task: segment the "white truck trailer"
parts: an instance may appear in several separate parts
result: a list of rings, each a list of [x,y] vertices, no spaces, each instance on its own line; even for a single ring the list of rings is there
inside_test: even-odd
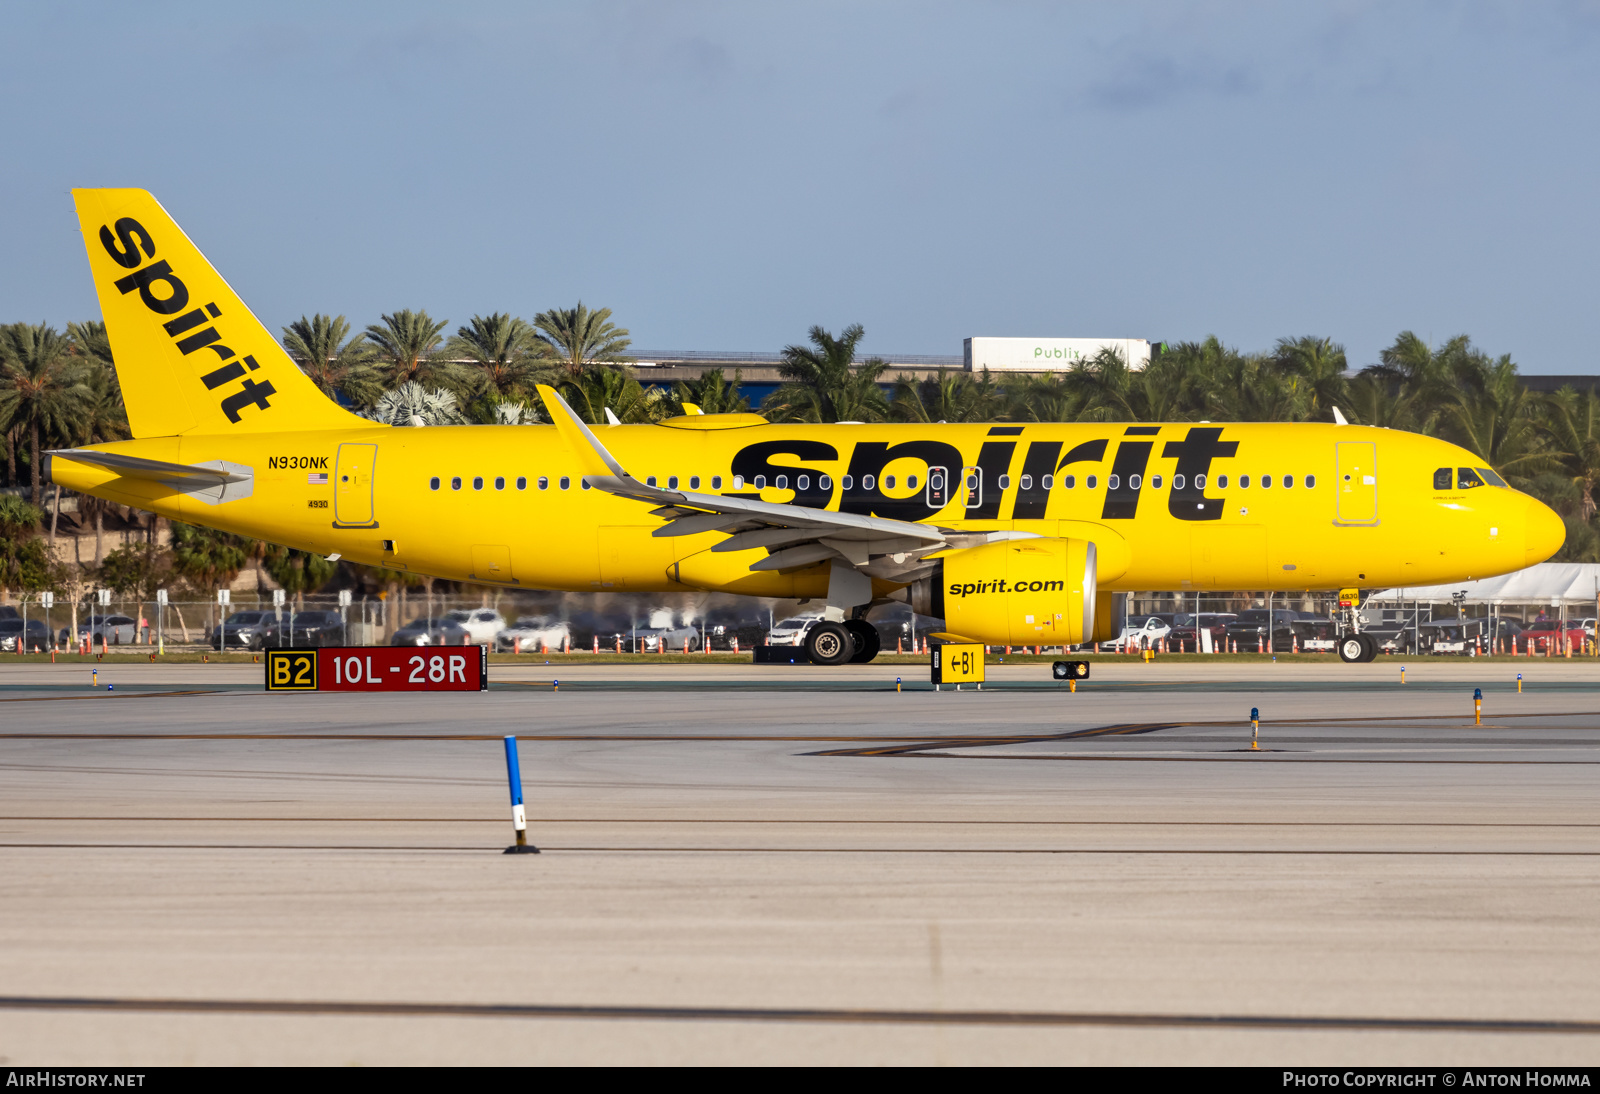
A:
[[[1063,371],[1093,357],[1106,347],[1115,348],[1133,370],[1143,369],[1152,358],[1151,340],[1128,338],[1054,338],[972,337],[964,340],[964,368],[969,371],[981,370],[1042,372]]]

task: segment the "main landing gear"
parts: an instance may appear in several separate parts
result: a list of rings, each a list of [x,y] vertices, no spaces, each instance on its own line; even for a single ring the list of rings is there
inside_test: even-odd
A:
[[[1378,644],[1369,634],[1349,633],[1339,640],[1338,650],[1342,661],[1349,663],[1363,663],[1373,661],[1378,653]]]
[[[880,649],[880,642],[876,629],[865,620],[853,619],[840,622],[824,621],[814,624],[806,634],[805,647],[808,658],[813,664],[831,666],[849,663],[865,663],[875,659]]]

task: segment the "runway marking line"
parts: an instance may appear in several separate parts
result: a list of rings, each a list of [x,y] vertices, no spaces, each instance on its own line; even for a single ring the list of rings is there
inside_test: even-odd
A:
[[[1275,848],[1091,848],[1055,847],[1033,848],[1003,847],[954,848],[932,847],[867,847],[701,846],[679,847],[653,845],[619,846],[554,845],[541,841],[538,846],[544,853],[631,854],[853,855],[858,854],[901,855],[1169,855],[1173,856],[1498,857],[1600,857],[1600,851],[1533,850],[1450,850]],[[422,852],[503,854],[503,847],[478,845],[332,844],[150,843],[97,841],[93,842],[0,842],[0,849],[96,850],[253,851],[342,852],[346,851],[418,853]]]
[[[0,1009],[17,1010],[213,1013],[281,1015],[419,1016],[548,1019],[795,1023],[814,1024],[1067,1026],[1354,1030],[1585,1035],[1600,1035],[1600,1022],[1583,1020],[1373,1016],[1143,1013],[1045,1011],[883,1009],[448,1003],[444,1002],[349,1002],[337,1001],[28,996],[2,996]]]
[[[626,818],[572,818],[528,816],[527,823],[554,824],[651,824],[825,825],[976,826],[1027,826],[1168,827],[1173,825],[1246,828],[1255,829],[1268,822],[1274,829],[1290,827],[1331,828],[1433,828],[1600,828],[1600,823],[1556,822],[1311,821],[1206,821],[1184,820],[1143,821],[1137,820],[968,820],[943,818],[881,819],[847,818],[843,819],[679,818],[642,817]],[[397,823],[464,823],[503,826],[503,819],[480,817],[386,817],[382,816],[332,817],[214,816],[179,817],[173,816],[139,817],[119,815],[116,822],[172,823],[177,822],[208,823],[226,822],[255,823],[354,823],[387,825]],[[52,821],[104,824],[104,817],[28,815],[0,815],[0,821]]]

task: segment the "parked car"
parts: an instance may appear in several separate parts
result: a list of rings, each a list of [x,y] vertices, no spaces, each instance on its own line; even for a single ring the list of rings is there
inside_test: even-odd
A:
[[[521,652],[534,652],[546,646],[552,650],[561,648],[563,642],[572,640],[570,626],[566,622],[534,616],[519,617],[514,626],[501,629],[494,637],[494,648],[499,652],[512,652],[520,646]]]
[[[701,633],[697,627],[640,629],[624,638],[624,648],[637,652],[651,653],[670,652],[682,652],[686,645],[689,652],[698,652],[701,648]]]
[[[458,622],[442,618],[431,620],[417,617],[395,631],[391,644],[399,646],[419,646],[464,645],[471,644],[471,635]]]
[[[278,616],[272,611],[239,611],[229,616],[211,632],[211,645],[213,649],[238,648],[257,651],[277,644],[280,628]]]
[[[497,610],[490,608],[475,609],[452,610],[444,614],[443,619],[456,623],[467,631],[473,644],[490,645],[495,643],[496,636],[506,629],[506,620]]]
[[[61,628],[58,635],[60,642],[65,645],[75,644],[87,637],[93,645],[99,643],[103,634],[107,645],[135,644],[138,636],[138,622],[124,614],[92,615],[88,621],[81,621],[78,626],[78,637],[74,639],[70,626]]]
[[[1174,615],[1172,632],[1170,638],[1183,650],[1198,652],[1204,647],[1200,640],[1200,632],[1203,628],[1211,633],[1211,649],[1220,649],[1226,633],[1226,626],[1237,618],[1236,613],[1178,613]]]
[[[1564,632],[1559,618],[1530,622],[1517,638],[1522,651],[1528,651],[1530,642],[1537,644],[1534,648],[1541,650],[1552,641],[1559,643]],[[1569,619],[1564,634],[1574,649],[1582,649],[1587,638],[1592,637],[1592,633],[1584,628],[1579,621]],[[1561,652],[1558,644],[1556,652]]]
[[[768,630],[765,643],[770,646],[804,646],[805,637],[811,626],[821,619],[821,615],[811,614],[802,614],[778,621]]]
[[[1118,649],[1138,649],[1155,646],[1171,633],[1176,617],[1176,613],[1153,613],[1144,615],[1134,615],[1127,617],[1121,633],[1111,644]]]
[[[51,647],[51,640],[49,628],[42,620],[28,619],[25,624],[21,618],[0,619],[0,652],[17,652],[19,642],[23,642],[23,651],[47,652]]]
[[[341,646],[345,644],[345,628],[338,612],[329,610],[309,610],[293,613],[292,622],[284,629],[289,632],[286,638],[280,640],[277,644],[296,647]]]
[[[1268,651],[1287,651],[1292,649],[1294,637],[1293,624],[1298,620],[1298,613],[1288,609],[1246,609],[1239,613],[1237,619],[1225,628],[1225,637],[1230,642],[1236,642],[1240,652],[1254,652],[1264,644]]]
[[[1334,652],[1337,646],[1339,628],[1333,619],[1313,613],[1300,613],[1300,617],[1291,624],[1292,632],[1302,652]]]

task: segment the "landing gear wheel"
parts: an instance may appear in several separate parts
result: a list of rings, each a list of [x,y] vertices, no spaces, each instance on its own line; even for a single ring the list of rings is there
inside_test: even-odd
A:
[[[863,664],[872,661],[880,651],[881,645],[877,629],[865,620],[853,619],[846,621],[843,625],[849,632],[855,644],[855,653],[848,659],[851,664]]]
[[[1338,651],[1342,661],[1346,663],[1359,663],[1367,660],[1367,643],[1364,635],[1348,634],[1339,640]]]
[[[1380,651],[1377,641],[1371,636],[1367,634],[1362,634],[1358,636],[1362,643],[1364,648],[1364,656],[1360,659],[1364,662],[1371,662],[1375,660]]]
[[[829,621],[814,624],[806,634],[805,645],[807,656],[813,664],[828,666],[839,665],[850,661],[856,651],[856,644],[850,633],[843,624]]]

